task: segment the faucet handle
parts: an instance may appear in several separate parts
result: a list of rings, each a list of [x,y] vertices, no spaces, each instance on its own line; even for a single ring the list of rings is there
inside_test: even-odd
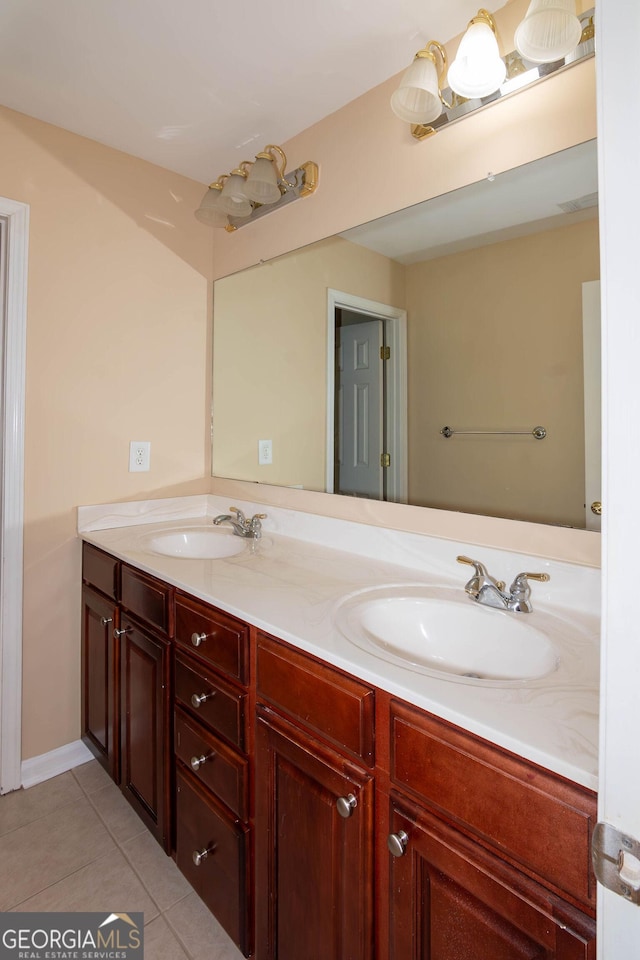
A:
[[[261,513],[253,515],[252,520],[262,520],[267,518],[267,514]]]
[[[550,579],[550,575],[546,573],[534,573],[524,572],[517,575],[511,585],[510,590],[512,595],[529,591],[528,581],[531,580],[541,582],[548,582]]]
[[[475,569],[475,574],[468,582],[465,587],[466,592],[471,594],[476,595],[484,584],[488,583],[496,586],[499,591],[505,590],[505,581],[496,581],[488,572],[483,563],[460,554],[456,559],[460,563],[473,566]]]
[[[246,518],[242,510],[234,506],[230,506],[229,509],[230,513],[232,513],[236,515],[239,521],[244,523]]]

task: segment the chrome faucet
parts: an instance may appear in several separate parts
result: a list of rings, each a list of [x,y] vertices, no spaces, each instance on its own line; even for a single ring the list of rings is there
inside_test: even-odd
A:
[[[549,574],[543,573],[521,573],[516,576],[507,593],[504,581],[498,581],[493,578],[482,563],[464,556],[458,556],[456,561],[473,566],[475,570],[474,574],[465,585],[465,591],[472,599],[481,604],[514,612],[529,613],[533,609],[530,601],[531,591],[529,580],[547,582],[550,578]]]
[[[231,523],[235,535],[245,538],[258,539],[262,536],[262,528],[261,521],[268,516],[265,514],[256,514],[250,519],[246,518],[244,514],[239,508],[233,506],[229,508],[230,513],[216,516],[213,521],[216,526],[226,522]]]

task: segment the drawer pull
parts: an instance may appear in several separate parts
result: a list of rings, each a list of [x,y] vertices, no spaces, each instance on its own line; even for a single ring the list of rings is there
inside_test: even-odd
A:
[[[196,694],[194,693],[191,697],[191,703],[193,707],[197,709],[204,703],[208,700],[215,697],[215,691],[212,691],[206,694]]]
[[[215,851],[215,846],[214,844],[209,847],[204,849],[201,851],[193,851],[192,858],[194,863],[196,867],[199,867],[207,857]]]
[[[206,761],[215,759],[215,753],[213,752],[207,755],[203,755],[199,757],[193,756],[190,761],[190,764],[193,771],[197,771]]]
[[[353,811],[357,805],[357,799],[354,794],[350,794],[346,797],[339,797],[336,801],[336,806],[339,814],[342,818],[347,819],[352,815]]]
[[[111,623],[112,623],[113,619],[112,617],[104,617],[104,616],[100,618],[100,625],[104,627]]]
[[[194,632],[191,636],[191,642],[193,646],[197,648],[207,639],[207,634]]]
[[[390,833],[387,839],[387,845],[390,852],[394,857],[402,857],[405,853],[408,841],[408,834],[403,830],[401,830],[396,833]]]
[[[124,635],[128,634],[128,633],[132,632],[132,627],[129,626],[124,628],[118,628],[114,629],[113,634],[114,638],[117,639]]]

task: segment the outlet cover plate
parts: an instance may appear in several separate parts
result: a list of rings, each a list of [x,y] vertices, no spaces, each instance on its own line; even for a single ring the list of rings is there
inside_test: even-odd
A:
[[[150,470],[150,441],[130,441],[129,466],[129,472],[145,472]]]

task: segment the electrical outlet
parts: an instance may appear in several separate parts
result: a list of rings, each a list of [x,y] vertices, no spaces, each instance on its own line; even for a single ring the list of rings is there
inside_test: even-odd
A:
[[[129,472],[145,472],[150,470],[150,441],[130,441],[129,468]]]
[[[272,464],[272,440],[258,440],[258,461],[259,465],[265,465]]]

